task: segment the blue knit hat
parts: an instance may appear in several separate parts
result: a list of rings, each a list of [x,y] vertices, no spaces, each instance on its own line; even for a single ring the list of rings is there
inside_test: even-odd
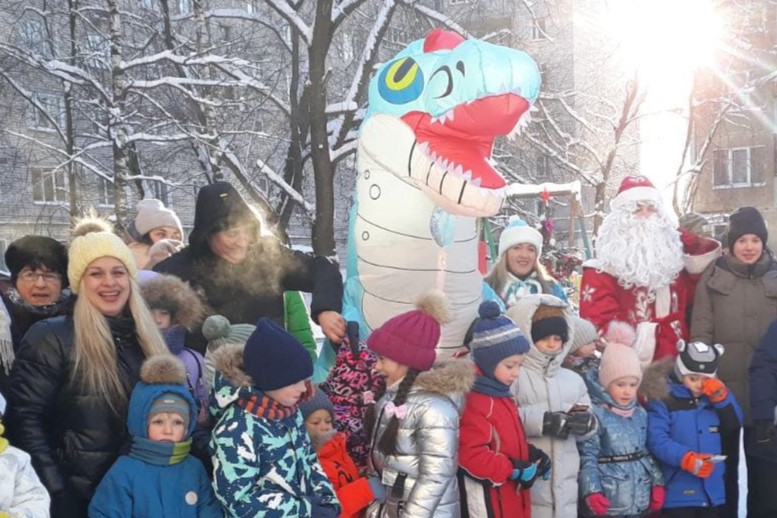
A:
[[[313,373],[313,364],[310,356],[298,339],[285,330],[270,318],[262,317],[257,321],[256,328],[247,341],[243,352],[244,370],[252,379],[255,387],[261,391],[276,390],[310,378]]]
[[[474,361],[486,376],[492,377],[496,367],[503,359],[513,355],[521,355],[529,352],[529,343],[514,322],[509,318],[501,314],[501,309],[494,300],[482,302],[479,308],[479,318],[475,319],[472,326],[472,339],[468,345],[472,352]]]
[[[333,405],[326,393],[317,386],[313,396],[313,397],[299,404],[299,409],[302,413],[303,419],[306,420],[310,415],[319,410],[327,410],[334,421],[335,415],[335,410]]]

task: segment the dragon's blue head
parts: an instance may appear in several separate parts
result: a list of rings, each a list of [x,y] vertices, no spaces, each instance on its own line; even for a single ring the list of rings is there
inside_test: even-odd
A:
[[[538,68],[533,59],[521,51],[476,40],[466,40],[454,33],[435,29],[426,38],[414,42],[378,70],[370,85],[368,118],[376,114],[385,114],[399,118],[411,127],[422,150],[448,172],[482,189],[497,190],[505,185],[504,178],[488,163],[496,136],[509,135],[518,129],[521,118],[537,98],[541,82]]]

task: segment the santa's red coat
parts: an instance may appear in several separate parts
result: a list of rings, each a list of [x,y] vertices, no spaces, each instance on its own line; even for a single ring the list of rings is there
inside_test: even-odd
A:
[[[706,266],[720,255],[721,245],[716,241],[698,236],[681,230],[685,266],[669,287],[662,290],[649,290],[644,287],[623,288],[616,277],[605,271],[596,258],[583,264],[583,274],[580,291],[580,316],[590,321],[605,334],[610,321],[624,321],[634,326],[637,332],[636,349],[644,366],[654,359],[677,354],[677,343],[679,339],[688,340],[688,327],[689,309],[692,305],[697,281]]]

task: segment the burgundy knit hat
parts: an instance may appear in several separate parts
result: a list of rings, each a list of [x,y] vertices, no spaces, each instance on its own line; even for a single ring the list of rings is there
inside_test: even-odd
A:
[[[393,317],[372,332],[367,341],[369,348],[379,355],[418,371],[425,371],[431,369],[436,357],[436,347],[440,338],[440,326],[451,318],[447,300],[441,292],[434,291],[422,296],[416,303],[416,309]]]

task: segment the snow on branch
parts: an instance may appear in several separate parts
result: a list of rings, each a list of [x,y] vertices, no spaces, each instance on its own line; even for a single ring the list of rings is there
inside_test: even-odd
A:
[[[285,0],[265,0],[266,3],[286,20],[289,24],[294,26],[296,30],[300,35],[308,48],[311,44],[313,39],[313,31],[299,15],[297,11]]]
[[[286,194],[303,208],[311,220],[315,220],[315,207],[311,204],[295,189],[286,182],[283,177],[273,170],[267,163],[260,159],[257,159],[257,164],[260,168],[260,172],[266,174],[269,180],[283,190]]]
[[[339,25],[340,22],[367,0],[343,0],[332,7],[332,14],[331,18],[334,25]]]
[[[433,9],[419,3],[415,0],[398,0],[403,4],[407,6],[428,18],[437,22],[449,29],[461,35],[466,38],[472,38],[472,35],[460,25],[447,16]]]

